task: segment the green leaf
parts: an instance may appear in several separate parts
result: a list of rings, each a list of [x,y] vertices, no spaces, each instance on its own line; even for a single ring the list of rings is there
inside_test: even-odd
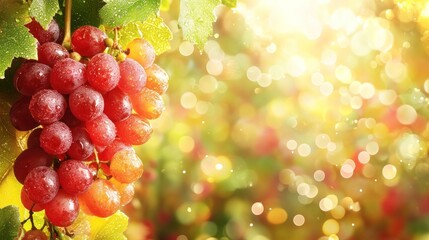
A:
[[[125,25],[119,32],[119,43],[121,46],[125,46],[131,41],[136,38],[145,38],[155,49],[157,55],[158,55],[170,49],[170,42],[169,42],[172,38],[172,33],[163,21],[163,19],[153,14],[152,14],[143,22],[132,22]]]
[[[59,8],[58,0],[34,0],[31,2],[30,11],[30,16],[35,17],[36,21],[40,23],[42,27],[46,28],[51,21],[54,16],[58,12]]]
[[[91,228],[91,234],[90,239],[97,240],[127,240],[123,233],[126,229],[128,225],[128,218],[123,212],[119,211],[113,215],[107,218],[100,218],[92,216],[87,216],[88,221],[90,222]]]
[[[36,42],[37,40],[32,36],[24,25],[25,23],[29,21],[28,14],[28,4],[22,3],[22,1],[18,1],[0,0],[0,49],[3,51],[0,55],[0,79],[4,78],[4,73],[7,68],[11,66],[12,60],[16,57],[21,57],[29,59],[37,59]]]
[[[221,3],[220,0],[209,0],[205,1],[201,0],[182,0],[180,3],[180,11],[178,20],[179,24],[182,29],[184,39],[189,41],[197,45],[201,50],[210,35],[211,36],[213,32],[213,28],[212,23],[216,20],[216,16],[214,14],[214,8]]]
[[[105,1],[106,5],[100,10],[100,16],[103,24],[110,27],[121,26],[134,21],[145,21],[150,15],[158,12],[160,4],[160,0],[120,0],[112,1],[108,0],[110,1]]]
[[[0,210],[0,236],[2,236],[2,239],[15,239],[18,237],[20,224],[20,220],[19,215],[18,208],[14,206],[8,206],[1,209]]]
[[[161,0],[160,9],[162,11],[168,11],[170,9],[171,1],[173,0]]]
[[[237,1],[235,0],[222,0],[222,4],[228,7],[232,8],[236,7]]]
[[[79,27],[85,25],[99,26],[101,21],[99,15],[99,10],[106,4],[101,0],[73,0],[72,3],[71,29],[72,32]],[[56,19],[60,26],[64,26],[64,15],[56,15]],[[64,6],[62,6],[62,12],[64,12]]]

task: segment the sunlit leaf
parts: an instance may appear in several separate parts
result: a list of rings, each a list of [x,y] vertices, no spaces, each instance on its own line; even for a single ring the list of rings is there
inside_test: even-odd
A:
[[[162,11],[168,11],[170,9],[171,1],[173,0],[161,0],[160,9]]]
[[[2,239],[13,239],[17,238],[19,233],[20,221],[18,209],[16,206],[6,206],[8,207],[1,208],[0,211],[0,236],[2,236]]]
[[[136,38],[145,38],[154,47],[157,54],[158,55],[171,48],[169,42],[172,38],[172,33],[163,21],[163,19],[154,15],[150,15],[146,21],[142,22],[133,22],[126,25],[119,31],[119,43],[121,46],[125,46],[132,40]]]
[[[123,233],[126,229],[128,225],[128,218],[123,212],[119,211],[113,215],[107,218],[100,218],[92,216],[88,216],[87,218],[91,226],[91,232],[90,239],[95,240],[125,240],[126,238]]]
[[[219,0],[209,0],[205,1],[201,0],[182,0],[180,3],[180,12],[178,21],[180,26],[182,29],[184,39],[189,41],[197,45],[200,49],[203,47],[209,36],[211,36],[213,32],[213,23],[216,19],[216,16],[214,14],[214,8],[222,2]]]
[[[222,0],[222,4],[228,7],[232,8],[236,7],[237,1],[235,0]]]
[[[130,22],[137,21],[145,21],[150,15],[158,12],[160,4],[160,0],[117,0],[115,1],[105,1],[106,5],[100,10],[100,16],[103,24],[111,27],[124,25]]]
[[[0,0],[0,49],[2,50],[0,56],[0,79],[4,77],[4,73],[7,68],[11,66],[12,60],[16,57],[21,57],[31,59],[37,59],[36,42],[38,41],[32,36],[24,25],[25,23],[29,21],[28,14],[28,4],[18,1]]]
[[[34,0],[31,2],[30,11],[30,15],[35,18],[37,22],[39,22],[42,26],[42,27],[46,28],[51,21],[54,16],[58,11],[59,9],[59,5],[57,0]]]

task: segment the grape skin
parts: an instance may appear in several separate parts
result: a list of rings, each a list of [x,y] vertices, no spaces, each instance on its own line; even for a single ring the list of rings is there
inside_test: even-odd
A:
[[[92,26],[86,25],[87,26],[82,26],[75,30],[72,35],[71,40],[71,46],[74,52],[78,52],[81,56],[90,57],[95,55],[104,51],[106,47],[105,43],[104,43],[107,36],[104,32],[97,28]]]
[[[70,56],[66,48],[59,44],[54,42],[47,42],[38,47],[38,62],[45,64],[51,67],[59,60],[68,58]]]
[[[105,104],[104,113],[114,122],[116,122],[124,119],[130,116],[132,112],[132,106],[131,102],[130,97],[118,88],[114,89],[103,96]]]
[[[94,144],[102,146],[106,146],[113,142],[116,136],[116,129],[115,125],[105,114],[101,114],[99,117],[91,121],[86,122],[85,124],[85,128],[86,128],[91,139]]]
[[[57,195],[59,188],[59,182],[57,173],[52,169],[48,167],[44,166],[39,166],[30,171],[26,177],[23,185],[26,192],[28,196],[33,202],[42,204],[46,203],[50,201]]]
[[[14,163],[14,173],[17,180],[22,184],[23,184],[27,175],[35,168],[40,166],[44,166],[48,167],[52,165],[53,161],[54,160],[52,156],[48,154],[39,147],[32,147],[34,148],[29,148],[20,153],[16,159]]]
[[[157,64],[153,64],[152,66],[146,69],[147,77],[146,87],[156,92],[161,95],[165,93],[167,91],[168,87],[169,76],[168,76],[167,72],[158,65]]]
[[[24,240],[48,240],[48,238],[46,234],[41,230],[36,229],[32,229],[30,230],[23,235],[25,236],[21,239]]]
[[[110,171],[113,177],[117,180],[122,183],[131,183],[136,181],[142,176],[143,172],[143,164],[141,160],[134,151],[125,149],[116,153],[113,157],[110,164]]]
[[[38,126],[39,124],[33,117],[29,109],[30,102],[31,98],[24,96],[23,96],[15,102],[12,106],[9,112],[10,121],[14,128],[21,131],[27,131],[32,129]]]
[[[59,179],[60,184],[63,190],[69,194],[75,195],[83,192],[87,190],[90,185],[92,184],[93,180],[90,169],[86,166],[83,162],[75,160],[66,160],[68,161],[63,161],[57,171]]]
[[[65,98],[58,92],[54,90],[50,89],[43,89],[38,92],[32,96],[29,106],[30,112],[34,119],[41,124],[45,124],[44,125],[53,123],[61,119],[65,112],[67,105]]]
[[[130,58],[129,58],[119,64],[120,74],[120,78],[118,86],[121,90],[128,94],[135,94],[141,91],[146,84],[147,78],[146,72],[142,66],[136,61]]]
[[[82,202],[82,205],[84,205],[90,213],[96,216],[101,217],[107,217],[119,210],[120,204],[120,197],[118,192],[112,183],[105,179],[97,179],[91,185],[86,192],[79,195],[79,202]]]
[[[102,93],[105,93],[112,90],[117,86],[120,79],[120,72],[119,67],[115,59],[111,55],[104,53],[99,53],[91,58],[87,65],[87,70],[86,68],[85,76],[90,86],[91,86],[96,90]]]
[[[71,159],[79,160],[83,160],[89,157],[90,157],[94,150],[94,146],[89,136],[84,127],[80,126],[77,126],[71,130],[72,132],[72,142],[67,154]]]
[[[137,115],[134,114],[126,119],[118,122],[116,124],[117,133],[123,142],[134,145],[139,145],[143,144],[148,141],[153,130],[151,126],[147,120]]]
[[[53,200],[45,204],[45,212],[46,216],[50,222],[56,226],[65,227],[70,226],[74,222],[77,217],[79,213],[79,203],[77,197],[69,194],[64,191],[61,188]]]
[[[66,58],[60,60],[56,62],[52,69],[50,76],[50,83],[52,88],[63,94],[69,94],[77,88],[85,84],[86,80],[84,76],[85,69],[85,65],[70,58]]]
[[[33,61],[26,61],[21,65],[15,73],[13,81],[14,85],[18,92],[26,96],[31,96],[42,89],[46,89],[50,88],[49,76],[51,72],[51,68],[47,65]]]
[[[156,92],[150,89],[146,88],[145,87],[142,91],[136,94],[131,96],[131,100],[135,110],[139,115],[147,119],[155,119],[161,116],[161,115],[164,110],[164,103],[162,97]]]
[[[140,63],[145,69],[150,67],[154,62],[156,55],[156,53],[153,47],[147,40],[141,38],[137,38],[127,44],[127,48],[129,51],[128,57],[133,59]]]
[[[48,42],[55,42],[59,39],[60,31],[59,26],[55,20],[52,20],[49,24],[46,30],[33,18],[31,22],[25,25],[29,30],[29,31],[38,41],[41,44]]]
[[[78,88],[70,94],[69,99],[69,106],[71,111],[76,118],[82,121],[89,121],[94,119],[98,117],[103,113],[104,107],[104,101],[102,96],[99,92],[88,86],[84,85]]]
[[[43,149],[48,153],[54,155],[58,155],[66,153],[70,147],[72,142],[72,134],[68,126],[64,123],[59,121],[46,126],[42,130],[40,137],[40,144]]]

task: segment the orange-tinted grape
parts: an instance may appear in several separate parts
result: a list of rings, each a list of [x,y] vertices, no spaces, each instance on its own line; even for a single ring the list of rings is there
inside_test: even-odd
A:
[[[165,109],[163,100],[161,96],[156,92],[150,89],[146,88],[145,87],[142,91],[136,94],[131,96],[131,100],[134,107],[134,110],[141,116],[148,119],[155,119],[159,117]]]
[[[167,91],[168,87],[169,76],[168,76],[167,72],[158,65],[157,64],[153,64],[152,66],[146,69],[145,70],[147,75],[146,88],[148,88],[156,92],[161,95],[165,93]]]
[[[144,143],[149,139],[152,132],[153,131],[151,126],[147,120],[137,115],[132,115],[124,120],[120,121],[116,123],[117,134],[124,143],[135,145],[139,145]]]
[[[105,179],[96,179],[91,185],[86,192],[82,193],[79,197],[79,202],[81,202],[90,213],[96,216],[101,217],[107,217],[115,213],[119,209],[120,205],[120,197],[118,192],[112,183]]]
[[[140,38],[136,38],[127,45],[127,49],[129,49],[128,59],[129,58],[131,58],[135,60],[141,64],[144,68],[146,68],[150,67],[153,63],[155,59],[156,55],[155,51],[153,47],[149,42],[144,39]]]
[[[133,150],[124,149],[114,154],[112,159],[110,163],[110,171],[113,177],[117,180],[122,183],[131,183],[137,180],[142,176],[143,172],[143,164],[141,160]]]
[[[119,181],[112,177],[112,178],[108,180],[113,183],[114,187],[115,186],[119,193],[121,202],[121,206],[124,206],[128,204],[132,200],[135,193],[134,186],[133,182],[128,184],[119,182]]]

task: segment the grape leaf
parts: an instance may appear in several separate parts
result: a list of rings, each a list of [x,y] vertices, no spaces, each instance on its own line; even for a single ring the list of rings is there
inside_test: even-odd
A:
[[[160,0],[120,0],[112,1],[108,0],[110,1],[105,1],[106,5],[102,7],[99,13],[103,24],[111,27],[120,26],[124,25],[130,22],[137,21],[145,21],[150,14],[157,13],[159,9],[160,5]]]
[[[159,17],[152,13],[143,23],[139,21],[126,24],[119,32],[119,43],[121,46],[125,46],[132,40],[136,38],[144,38],[153,46],[155,50],[157,55],[158,55],[170,49],[170,44],[169,42],[172,38],[172,34],[170,30],[163,21],[163,19]]]
[[[99,26],[100,22],[99,11],[105,4],[102,0],[73,0],[72,3],[71,29],[72,32],[79,27],[85,25]],[[64,26],[64,15],[56,15],[56,20],[60,26]],[[62,6],[62,12],[64,12],[64,6]]]
[[[113,215],[107,218],[100,218],[92,216],[87,216],[88,221],[90,222],[91,228],[91,234],[90,239],[97,240],[127,240],[123,233],[126,229],[128,225],[128,218],[123,212],[119,211]]]
[[[4,73],[7,68],[11,66],[12,60],[16,57],[21,57],[31,59],[37,59],[36,42],[38,41],[32,36],[24,25],[29,19],[27,18],[28,14],[28,4],[18,1],[0,0],[0,49],[2,49],[2,54],[0,54],[0,79],[5,78]]]
[[[2,239],[15,239],[17,238],[19,233],[20,221],[18,209],[16,206],[12,206],[10,205],[8,206],[0,209],[0,236],[2,236]]]
[[[160,9],[162,11],[168,11],[170,9],[171,1],[173,0],[161,0]]]
[[[36,21],[40,23],[42,27],[46,28],[51,21],[54,16],[58,11],[59,9],[59,5],[57,0],[34,0],[31,2],[30,11],[30,16],[35,17]]]
[[[201,50],[210,35],[211,36],[213,32],[213,28],[212,23],[216,20],[216,16],[214,14],[214,8],[221,3],[220,0],[209,0],[205,1],[201,0],[182,0],[180,3],[180,11],[178,20],[179,24],[182,29],[184,39],[189,41],[197,45]]]
[[[222,0],[222,4],[228,7],[232,8],[236,7],[237,1],[235,0]]]

